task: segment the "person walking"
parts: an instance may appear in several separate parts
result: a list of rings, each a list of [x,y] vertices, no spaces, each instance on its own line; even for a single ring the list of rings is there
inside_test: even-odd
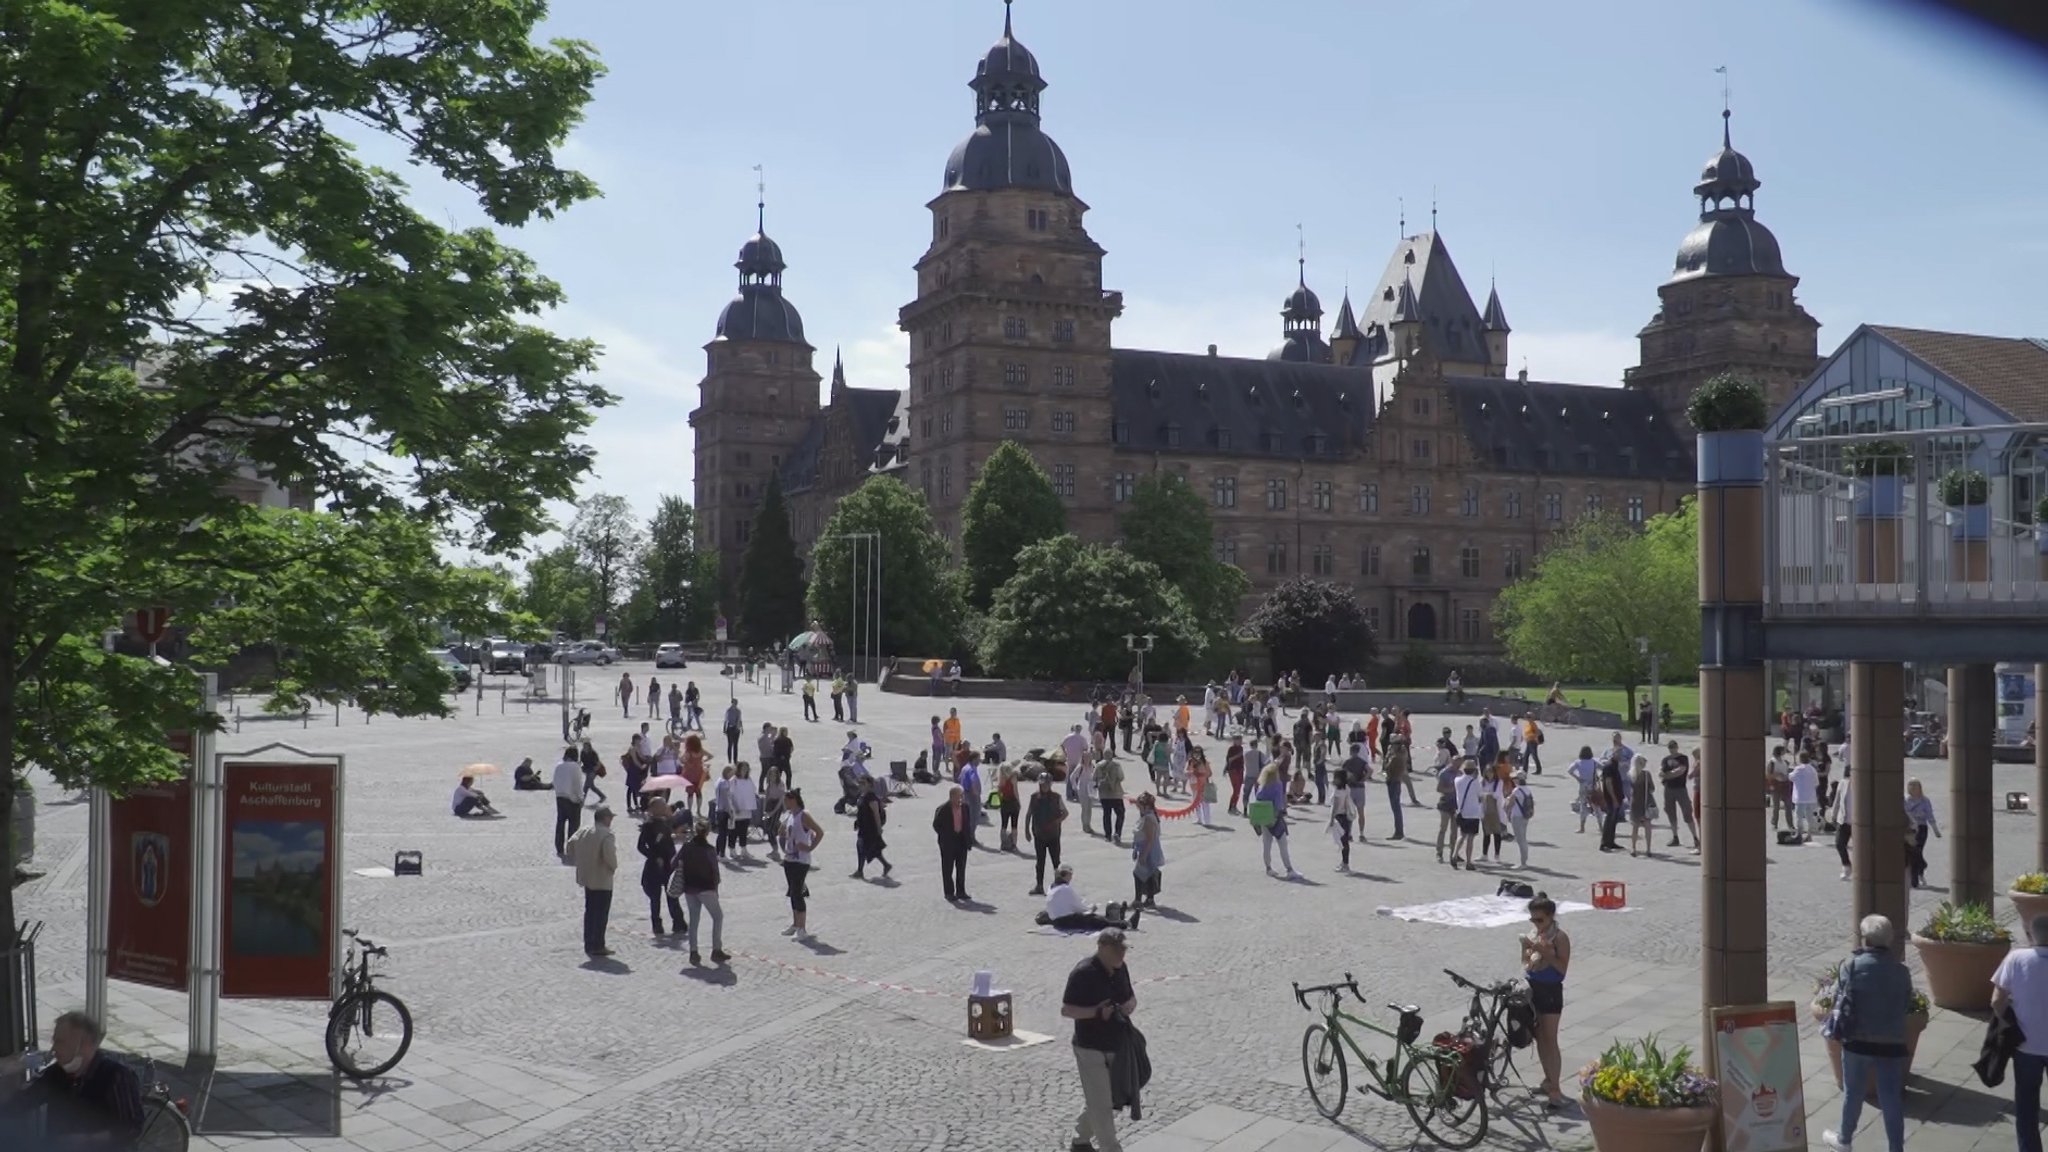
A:
[[[846,680],[843,675],[835,674],[830,684],[830,695],[834,716],[835,723],[846,723],[844,704]]]
[[[1017,853],[1019,829],[1022,808],[1015,769],[1012,765],[1002,764],[996,767],[996,780],[989,802],[998,808],[999,846],[1002,851]]]
[[[1523,756],[1521,767],[1524,772],[1531,775],[1542,775],[1542,765],[1540,757],[1540,747],[1546,738],[1534,712],[1522,716]]]
[[[654,718],[659,718],[662,697],[658,678],[650,676],[647,689],[647,715]]]
[[[1571,957],[1571,938],[1556,924],[1556,903],[1541,891],[1527,905],[1532,931],[1519,939],[1522,966],[1528,986],[1531,1006],[1536,1016],[1535,1042],[1544,1080],[1539,1090],[1545,1097],[1547,1110],[1557,1112],[1568,1104],[1559,1087],[1562,1071],[1559,1030],[1564,1003],[1563,988]]]
[[[658,938],[668,934],[661,915],[665,898],[672,908],[676,907],[674,897],[667,896],[667,887],[674,865],[677,850],[668,804],[655,798],[647,806],[647,815],[638,832],[636,849],[643,858],[641,886],[648,901],[653,936]],[[673,914],[671,918],[678,932],[683,930],[683,918]]]
[[[1266,766],[1259,778],[1255,799],[1270,806],[1273,816],[1272,823],[1260,829],[1262,852],[1267,875],[1276,875],[1272,866],[1272,854],[1277,844],[1287,880],[1298,880],[1302,878],[1292,864],[1287,838],[1287,782],[1280,764],[1276,762]]]
[[[1224,773],[1230,784],[1230,794],[1226,813],[1234,816],[1238,813],[1243,793],[1246,769],[1246,755],[1242,735],[1231,737],[1226,753]]]
[[[748,849],[750,830],[759,812],[759,791],[752,774],[752,767],[744,762],[736,766],[735,776],[728,789],[727,800],[729,806],[730,844],[740,859],[753,859]]]
[[[592,825],[577,832],[569,841],[568,850],[575,869],[575,880],[584,892],[584,949],[588,957],[601,958],[614,954],[605,945],[605,931],[612,900],[614,879],[618,864],[616,843],[612,829],[613,811],[602,804],[594,813]]]
[[[1330,807],[1331,813],[1327,828],[1340,850],[1340,862],[1336,870],[1340,873],[1350,873],[1350,856],[1355,808],[1350,789],[1341,783],[1332,796]],[[1349,775],[1347,770],[1344,775],[1347,780]]]
[[[1061,863],[1061,829],[1069,812],[1063,798],[1053,789],[1051,775],[1042,773],[1038,778],[1036,790],[1030,798],[1024,822],[1024,840],[1034,845],[1035,859],[1035,883],[1028,895],[1045,896],[1045,869],[1049,858],[1057,875]],[[1107,809],[1105,805],[1105,825],[1107,825]],[[1119,817],[1122,803],[1118,800]]]
[[[1071,1152],[1123,1152],[1115,1130],[1113,1056],[1125,1042],[1124,1030],[1138,1005],[1125,962],[1126,936],[1123,928],[1109,927],[1098,932],[1094,955],[1078,964],[1067,978],[1060,1015],[1075,1022],[1072,1042],[1083,1098],[1083,1108],[1075,1123]]]
[[[678,851],[676,865],[669,884],[671,916],[677,921],[677,933],[685,932],[682,917],[676,906],[674,893],[680,893],[687,915],[687,944],[689,964],[701,965],[699,949],[701,919],[708,912],[711,922],[711,959],[714,964],[724,964],[731,958],[722,948],[723,915],[718,893],[721,871],[715,850],[709,839],[710,825],[684,817],[689,829],[688,837]]]
[[[771,758],[767,763],[772,766],[774,773],[780,776],[784,789],[793,784],[793,762],[794,740],[789,728],[785,726],[778,728],[771,746]],[[849,732],[849,739],[853,740],[854,734]],[[768,773],[764,766],[764,780]]]
[[[1103,834],[1110,842],[1121,844],[1125,823],[1124,767],[1112,750],[1096,763],[1094,770],[1095,795],[1101,807]],[[1087,805],[1089,798],[1087,793],[1077,793],[1080,804]]]
[[[1155,798],[1150,792],[1141,794],[1133,800],[1137,818],[1132,840],[1134,891],[1134,907],[1156,908],[1156,897],[1160,890],[1166,857],[1163,850],[1162,827],[1157,811]]]
[[[1519,863],[1507,866],[1514,869],[1526,869],[1529,865],[1528,822],[1533,813],[1534,795],[1527,785],[1525,771],[1516,771],[1503,801],[1510,832],[1518,848]]]
[[[1941,835],[1933,802],[1925,793],[1919,778],[1910,778],[1907,783],[1906,815],[1913,833],[1910,856],[1911,883],[1914,888],[1924,887],[1927,869],[1925,850],[1930,832],[1938,839]]]
[[[1835,846],[1841,866],[1840,878],[1847,882],[1851,876],[1852,864],[1850,850],[1853,828],[1853,787],[1854,781],[1849,764],[1844,760],[1842,778],[1836,789],[1832,813],[1836,823]]]
[[[631,708],[637,696],[630,672],[622,672],[616,693],[622,707],[622,718],[630,719]]]
[[[1092,818],[1093,806],[1087,802],[1092,795],[1099,798],[1098,767],[1092,753],[1083,747],[1078,760],[1068,758],[1066,796],[1080,811],[1083,835],[1093,835]],[[1115,769],[1121,786],[1122,769],[1119,763]],[[1105,825],[1103,832],[1105,839],[1109,839],[1110,829]],[[1078,736],[1070,734],[1066,742],[1070,745]],[[1121,832],[1121,813],[1118,831]]]
[[[1672,740],[1667,743],[1667,753],[1660,765],[1660,781],[1663,791],[1663,805],[1671,835],[1667,847],[1680,847],[1679,828],[1681,820],[1692,838],[1692,851],[1695,856],[1702,851],[1691,793],[1692,761],[1679,751],[1679,741]]]
[[[881,863],[883,877],[887,878],[893,870],[884,854],[886,846],[882,831],[886,823],[886,805],[872,776],[863,776],[861,783],[861,793],[854,808],[855,830],[856,866],[851,878],[865,880],[864,869],[870,863]]]
[[[2012,1058],[2011,1068],[2014,1084],[2014,1116],[2019,1152],[2041,1152],[2040,1095],[2044,1074],[2048,1069],[2048,915],[2035,915],[2026,927],[2034,946],[2009,950],[1994,974],[1991,1009],[1995,1019],[2004,1009],[2010,1008],[2024,1038]],[[1844,1139],[1848,1136],[1846,1119]]]
[[[1904,1113],[1903,1086],[1908,1056],[1907,1017],[1911,1009],[1913,977],[1896,954],[1894,925],[1886,916],[1864,916],[1858,927],[1862,946],[1836,971],[1836,1002],[1850,1011],[1832,1014],[1822,1029],[1842,1045],[1843,1095],[1840,1128],[1823,1130],[1823,1145],[1838,1152],[1849,1152],[1865,1101],[1874,1086],[1889,1152],[1904,1152]],[[2025,1147],[2025,1129],[2021,1128],[2021,1147]],[[2035,1145],[2039,1145],[2038,1127],[2034,1127]]]
[[[813,867],[813,855],[824,837],[823,830],[806,810],[801,790],[792,788],[784,794],[784,807],[778,831],[786,884],[786,895],[792,911],[792,924],[781,933],[805,942],[812,938],[807,929],[808,876]]]
[[[1602,814],[1600,851],[1605,852],[1621,851],[1617,838],[1620,825],[1626,813],[1626,804],[1629,791],[1626,778],[1630,767],[1622,763],[1621,750],[1617,748],[1601,761],[1598,787],[1594,798]]]
[[[1414,793],[1412,739],[1408,736],[1397,732],[1381,761],[1388,796],[1393,830],[1388,839],[1395,841],[1405,840],[1405,815],[1403,809],[1402,797],[1404,789],[1412,800]],[[1362,768],[1361,779],[1371,779],[1370,759],[1361,757]],[[1364,808],[1361,795],[1357,807],[1362,820]]]
[[[1439,813],[1439,824],[1435,844],[1438,862],[1445,862],[1446,846],[1452,851],[1451,861],[1454,867],[1457,842],[1458,796],[1458,785],[1462,777],[1463,759],[1454,758],[1444,762],[1436,772],[1437,809]]]
[[[588,795],[595,795],[600,803],[607,802],[607,797],[597,785],[596,780],[606,775],[607,771],[600,754],[596,751],[592,742],[586,739],[582,744],[579,755],[584,779],[583,794]]]
[[[859,682],[856,676],[850,674],[845,679],[845,700],[848,723],[859,724],[858,710]]]
[[[1203,749],[1197,747],[1192,749],[1189,762],[1189,773],[1191,793],[1194,801],[1196,824],[1203,828],[1211,827],[1213,784],[1213,772]]]
[[[1630,852],[1632,857],[1637,856],[1637,845],[1639,836],[1642,843],[1642,856],[1654,858],[1654,819],[1657,810],[1654,794],[1654,787],[1648,757],[1637,755],[1634,760],[1631,783],[1627,790],[1627,804],[1631,835]]]
[[[556,855],[566,860],[566,840],[579,830],[583,808],[584,780],[577,747],[565,747],[562,759],[553,770],[551,784],[556,803],[556,818],[553,843]]]
[[[1457,838],[1452,847],[1450,864],[1457,869],[1461,849],[1467,871],[1475,869],[1475,848],[1485,810],[1485,783],[1480,779],[1478,761],[1467,759],[1461,766],[1459,775],[1453,786],[1457,819]]]
[[[967,858],[973,842],[974,813],[969,809],[964,789],[958,785],[950,787],[948,799],[935,809],[932,825],[938,843],[943,891],[947,902],[957,904],[971,899],[964,888]]]

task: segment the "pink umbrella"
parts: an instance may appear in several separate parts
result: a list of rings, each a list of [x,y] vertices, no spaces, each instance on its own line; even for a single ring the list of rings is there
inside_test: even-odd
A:
[[[681,775],[655,775],[646,780],[638,791],[643,794],[675,790],[686,790],[690,783]]]

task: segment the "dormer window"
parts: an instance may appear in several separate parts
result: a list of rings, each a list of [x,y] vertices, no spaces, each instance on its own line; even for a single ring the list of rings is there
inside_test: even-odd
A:
[[[1327,443],[1327,437],[1322,433],[1311,433],[1307,439],[1308,451],[1312,454],[1322,454],[1326,451]]]
[[[1181,442],[1181,430],[1179,424],[1170,422],[1162,426],[1161,433],[1161,442],[1168,447],[1179,447]]]

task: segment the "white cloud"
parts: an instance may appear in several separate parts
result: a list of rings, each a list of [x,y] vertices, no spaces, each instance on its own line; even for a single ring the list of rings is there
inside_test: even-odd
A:
[[[847,381],[852,387],[902,389],[907,383],[906,365],[910,354],[909,337],[892,323],[863,338],[856,339],[841,350]],[[829,381],[829,367],[825,372]]]

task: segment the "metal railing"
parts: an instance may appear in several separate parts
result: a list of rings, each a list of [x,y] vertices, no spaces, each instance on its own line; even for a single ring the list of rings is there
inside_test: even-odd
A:
[[[1775,617],[1866,616],[1980,617],[2048,613],[2048,541],[2035,521],[2036,504],[2048,490],[2048,423],[1794,438],[1766,445],[1765,516],[1766,615]]]

